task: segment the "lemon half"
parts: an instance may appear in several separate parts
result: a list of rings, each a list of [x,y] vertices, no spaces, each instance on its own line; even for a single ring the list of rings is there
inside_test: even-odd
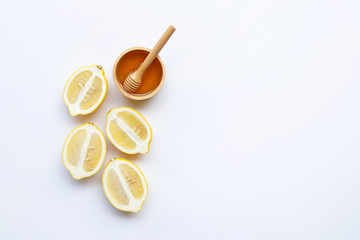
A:
[[[152,137],[152,131],[150,126],[143,116],[140,113],[133,109],[125,107],[120,108],[112,108],[107,114],[106,128],[106,132],[108,137],[115,147],[119,149],[119,150],[128,154],[143,153],[148,153],[149,147]]]
[[[133,163],[127,160],[120,158],[112,158],[109,162],[105,168],[102,179],[103,187],[106,196],[112,205],[116,208],[123,211],[134,212],[140,211],[148,193],[148,188],[146,180],[140,169]]]
[[[106,145],[105,138],[102,132],[92,123],[86,123],[72,130],[66,139],[64,145],[62,154],[63,162],[65,166],[70,172],[71,176],[76,180],[91,176],[98,172],[102,165],[104,161],[106,153]]]
[[[63,96],[65,103],[68,107],[71,116],[81,115],[85,115],[94,112],[100,105],[103,101],[107,93],[108,86],[104,71],[101,66],[97,65],[91,65],[79,69],[74,73],[72,75],[68,81],[64,89]]]

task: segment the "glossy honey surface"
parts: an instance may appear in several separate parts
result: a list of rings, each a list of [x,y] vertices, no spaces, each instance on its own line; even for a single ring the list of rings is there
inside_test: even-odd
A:
[[[122,86],[127,75],[136,70],[145,59],[148,55],[148,51],[142,50],[134,50],[127,53],[120,59],[115,70],[116,77]],[[143,76],[143,81],[139,89],[132,94],[144,94],[148,93],[152,91],[158,87],[162,79],[163,74],[163,70],[160,62],[157,57],[151,64],[145,72]]]

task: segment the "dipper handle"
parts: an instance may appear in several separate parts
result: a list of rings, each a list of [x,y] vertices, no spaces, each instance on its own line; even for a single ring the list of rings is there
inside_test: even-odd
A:
[[[173,33],[176,29],[174,26],[170,25],[158,41],[152,49],[146,58],[137,71],[138,73],[138,74],[142,75],[148,67],[153,61],[169,39],[172,35]]]

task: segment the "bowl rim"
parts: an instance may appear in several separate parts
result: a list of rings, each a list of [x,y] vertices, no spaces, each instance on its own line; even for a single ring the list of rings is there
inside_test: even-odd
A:
[[[137,50],[143,50],[149,52],[151,51],[151,49],[144,47],[132,47],[128,49],[127,49],[120,54],[117,58],[114,64],[113,69],[113,79],[116,86],[119,91],[126,97],[130,99],[137,100],[143,100],[148,99],[154,96],[161,88],[164,82],[165,76],[165,68],[162,60],[158,54],[157,58],[161,65],[163,73],[162,78],[157,88],[154,89],[150,92],[143,94],[133,94],[126,91],[123,87],[118,80],[116,76],[116,69],[121,58],[126,54],[132,51]]]

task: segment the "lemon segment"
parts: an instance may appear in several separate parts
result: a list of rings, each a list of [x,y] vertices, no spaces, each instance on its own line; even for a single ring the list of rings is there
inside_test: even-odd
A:
[[[114,108],[109,111],[107,115],[106,128],[106,132],[109,139],[113,144],[117,148],[121,151],[128,154],[132,154],[141,153],[143,154],[148,152],[150,143],[152,138],[152,131],[150,126],[144,117],[140,113],[133,109],[125,107],[119,108]]]
[[[76,180],[91,176],[97,173],[100,169],[104,161],[106,153],[106,145],[105,138],[102,132],[92,123],[86,123],[72,130],[66,139],[63,150],[62,156],[64,165],[69,171],[72,176]]]
[[[94,112],[100,105],[103,101],[107,93],[108,86],[104,71],[101,66],[95,65],[84,67],[79,69],[74,73],[72,75],[65,86],[63,95],[65,103],[68,107],[71,116],[81,115],[85,115]]]
[[[123,211],[134,212],[138,212],[140,211],[148,193],[148,188],[146,180],[140,169],[136,165],[129,161],[121,158],[112,158],[109,162],[105,168],[102,179],[103,183],[103,188],[106,196],[112,205],[116,208]]]

